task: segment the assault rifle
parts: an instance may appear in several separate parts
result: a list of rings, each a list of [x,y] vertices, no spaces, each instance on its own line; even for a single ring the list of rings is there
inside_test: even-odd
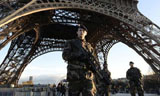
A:
[[[98,65],[100,65],[96,58],[91,54],[93,53],[86,51],[82,46],[82,53],[85,54],[86,58],[85,62],[87,62],[87,65],[86,65],[88,68],[89,69],[94,73],[101,79],[104,79],[100,71],[101,70],[99,66],[95,66]]]
[[[76,53],[80,55],[81,54],[83,55],[80,57],[85,58],[85,60],[80,58],[78,58],[87,63],[87,65],[86,65],[88,69],[89,69],[94,73],[101,79],[104,79],[101,73],[100,74],[100,70],[101,70],[99,66],[95,66],[98,65],[100,65],[96,58],[92,55],[92,53],[86,50],[81,46],[80,42],[75,42],[77,43],[72,46],[75,47],[77,50],[78,48],[80,53]],[[80,44],[77,44],[78,43]]]
[[[102,72],[99,66],[96,66],[98,64],[99,65],[99,63],[95,57],[90,53],[92,52],[88,52],[84,49],[83,50],[88,54],[86,54],[87,56],[87,60],[86,61],[88,65],[85,66],[89,66],[88,67],[94,74],[95,72],[96,77],[97,75],[100,80],[105,80],[105,81],[108,86],[111,82],[110,77],[108,76],[106,77],[101,74],[103,74],[105,73],[102,73]],[[109,75],[107,74],[105,74],[105,75]]]
[[[138,78],[137,76],[135,77],[131,77],[130,81],[131,81],[139,85],[141,85],[141,78]]]

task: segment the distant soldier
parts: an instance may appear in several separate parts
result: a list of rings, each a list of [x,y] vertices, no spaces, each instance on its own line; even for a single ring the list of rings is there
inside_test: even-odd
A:
[[[104,64],[104,67],[102,71],[101,69],[101,73],[103,77],[104,78],[98,78],[100,79],[98,83],[98,88],[97,91],[98,89],[98,94],[101,96],[110,96],[109,92],[110,90],[111,78],[110,74],[111,76],[111,74],[108,69],[107,66],[107,64]]]
[[[135,95],[136,93],[136,88],[138,92],[138,94],[140,96],[144,96],[144,93],[142,83],[142,76],[140,70],[138,68],[134,67],[134,63],[132,62],[128,63],[130,64],[130,69],[128,69],[126,76],[129,81],[130,89],[131,96],[137,96]]]
[[[80,93],[82,93],[82,96],[95,96],[95,92],[96,92],[94,81],[93,82],[94,76],[92,70],[90,69],[90,65],[87,60],[89,58],[87,54],[90,53],[94,55],[93,50],[93,49],[89,43],[87,41],[86,43],[85,37],[87,34],[87,29],[84,25],[79,26],[77,33],[78,37],[78,38],[68,41],[65,46],[63,52],[62,56],[65,61],[67,61],[68,64],[67,69],[67,81],[69,82],[68,86],[69,90],[69,96],[79,96]]]

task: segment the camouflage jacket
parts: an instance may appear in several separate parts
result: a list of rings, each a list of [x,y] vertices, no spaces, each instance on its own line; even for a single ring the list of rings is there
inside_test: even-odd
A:
[[[90,52],[94,54],[93,48],[91,46],[88,42],[80,40],[81,39],[75,39],[68,41],[65,45],[62,55],[63,59],[66,61],[67,61],[68,64],[67,69],[67,80],[72,80],[76,81],[74,80],[87,79],[93,79],[93,74],[87,67],[87,63],[84,61],[88,58],[86,54],[88,54],[85,52]]]
[[[102,80],[106,85],[110,85],[111,83],[111,73],[107,70],[102,70],[102,72],[103,80]]]
[[[128,69],[127,73],[126,74],[127,79],[131,81],[141,81],[142,77],[142,75],[139,69],[135,67]]]
[[[93,53],[93,49],[89,43],[85,41],[83,41],[79,39],[75,39],[68,41],[65,45],[62,56],[64,60],[69,62],[72,61],[76,61],[74,60],[79,61],[81,62],[84,58],[85,59],[89,57],[86,57],[86,54],[83,50],[83,49],[87,51],[88,52],[89,52]],[[84,46],[82,44],[83,42]]]

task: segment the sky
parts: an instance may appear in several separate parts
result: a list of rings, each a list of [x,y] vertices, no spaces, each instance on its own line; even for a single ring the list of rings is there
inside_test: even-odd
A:
[[[65,78],[67,70],[66,67],[67,67],[67,63],[62,59],[62,53],[60,52],[51,52],[49,53],[48,53],[38,57],[31,62],[25,69],[20,79],[20,83],[29,79],[29,76],[33,76],[33,79],[34,83],[46,83],[44,84],[51,83],[58,83],[61,79]],[[121,43],[117,43],[119,44],[114,45],[109,52],[108,59],[108,67],[111,73],[111,77],[114,79],[118,78],[122,78],[126,76],[126,71],[128,70],[129,66],[129,61],[133,61],[134,62],[136,67],[138,67],[141,71],[143,75],[149,74],[147,73],[151,71],[151,70],[149,65],[133,50],[127,46]],[[159,3],[160,5],[160,0],[139,0],[138,7],[139,11],[159,26],[160,26],[160,8]],[[0,65],[3,60],[8,50],[10,44],[9,43],[6,47],[1,50],[0,51]]]

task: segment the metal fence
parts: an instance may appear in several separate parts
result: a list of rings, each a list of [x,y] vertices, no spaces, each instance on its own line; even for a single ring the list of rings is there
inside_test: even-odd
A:
[[[53,93],[50,91],[44,90],[40,91],[42,90],[35,90],[33,91],[32,89],[31,91],[29,87],[27,91],[26,88],[13,88],[15,89],[11,88],[0,88],[0,96],[52,96]]]

